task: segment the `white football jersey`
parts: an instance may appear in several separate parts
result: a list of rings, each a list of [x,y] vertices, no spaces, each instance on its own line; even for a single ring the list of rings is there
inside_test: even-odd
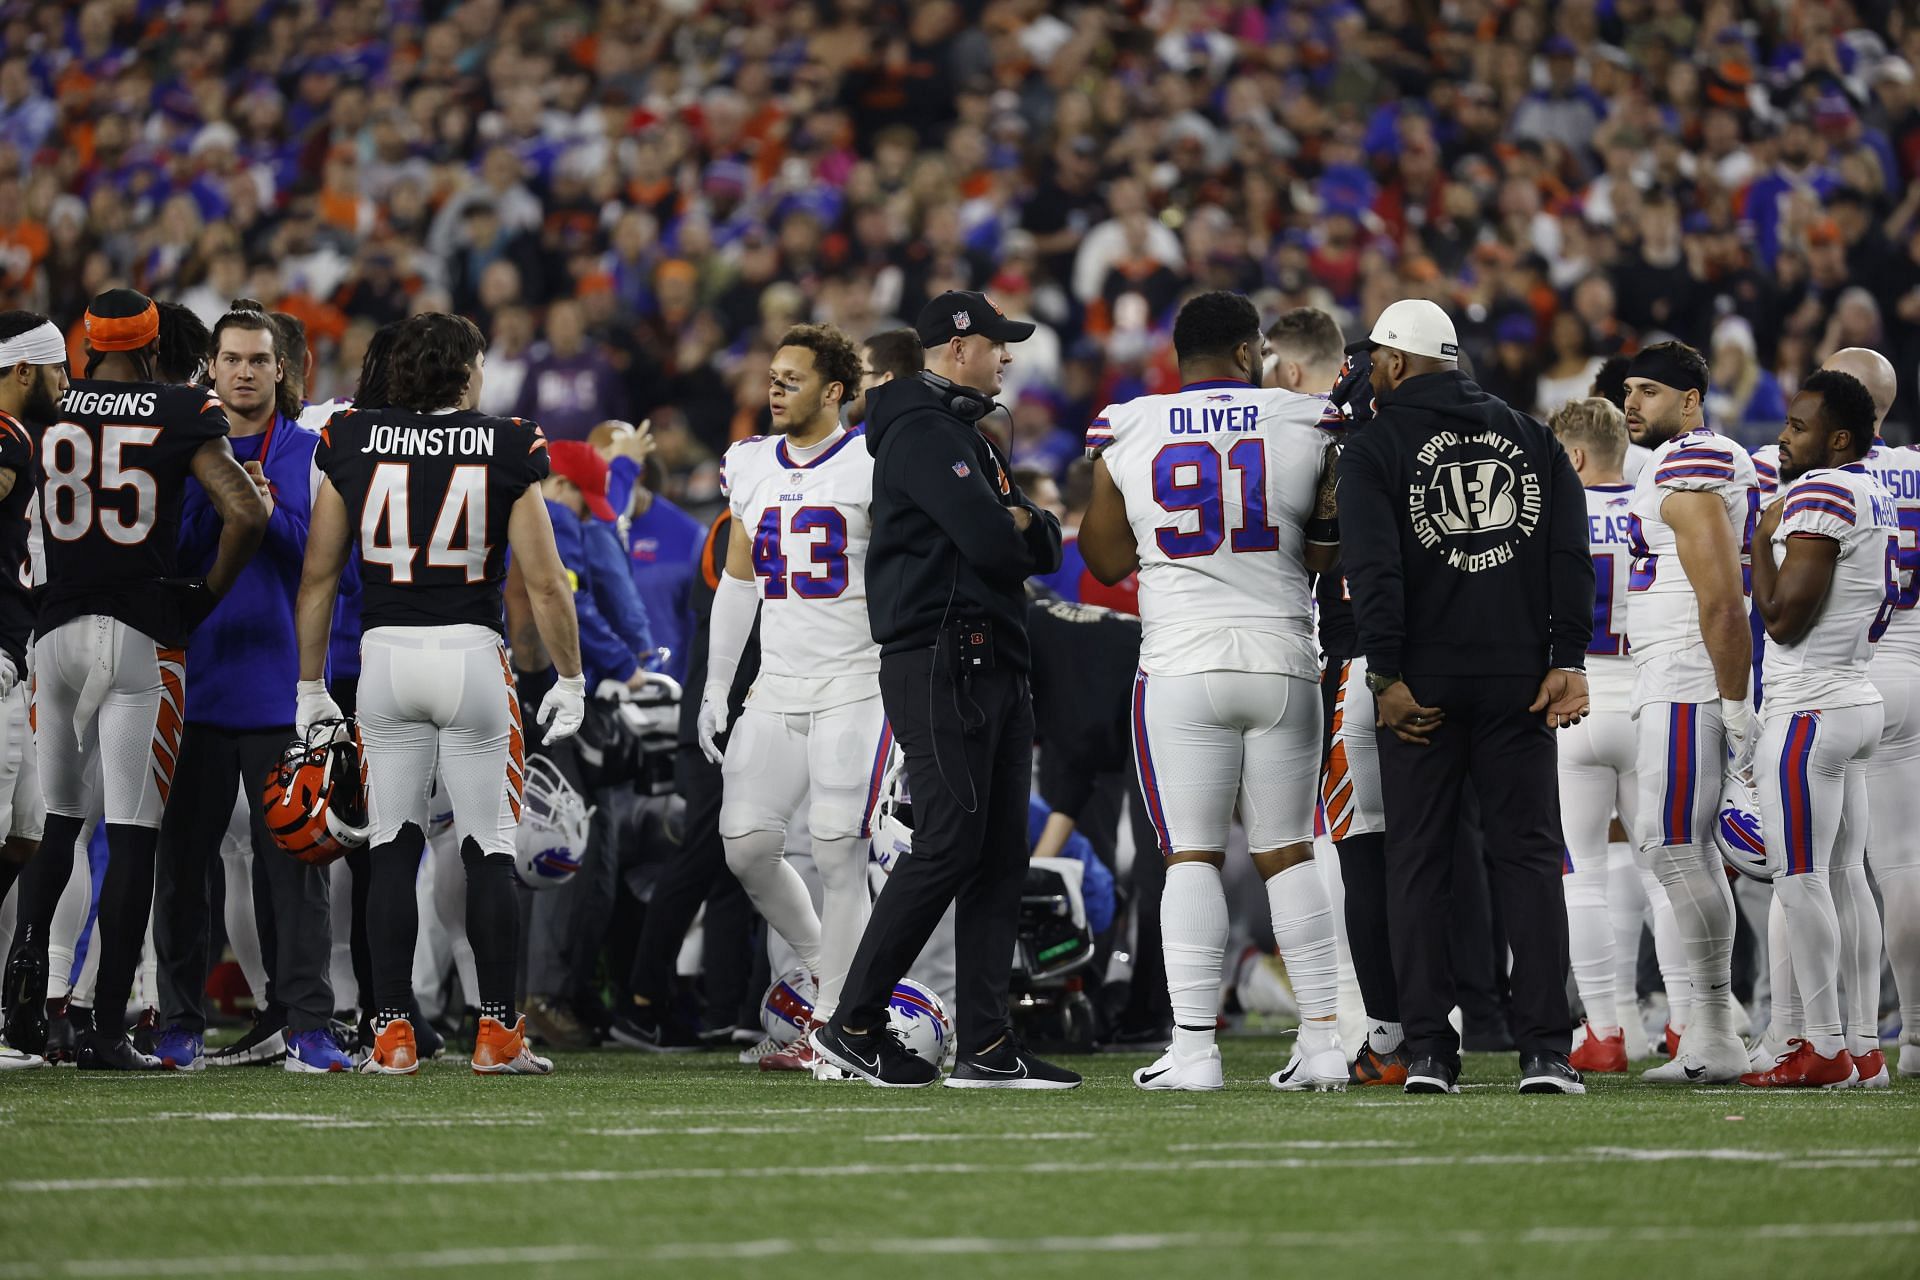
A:
[[[1769,718],[1790,712],[1833,709],[1881,702],[1881,696],[1866,674],[1872,646],[1890,622],[1900,590],[1898,580],[1898,513],[1893,497],[1870,474],[1862,461],[1841,468],[1812,470],[1785,486],[1785,505],[1769,549],[1777,566],[1784,558],[1788,538],[1798,535],[1832,538],[1841,547],[1828,592],[1809,631],[1796,643],[1769,642],[1765,653],[1763,714]]]
[[[1777,444],[1768,444],[1755,449],[1751,453],[1762,509],[1777,495],[1779,484],[1779,449]]]
[[[1587,652],[1586,666],[1592,712],[1631,712],[1635,675],[1626,633],[1626,616],[1631,557],[1629,531],[1632,484],[1621,483],[1586,486],[1590,547],[1595,573],[1594,631]]]
[[[873,460],[861,432],[842,432],[803,454],[791,450],[783,437],[755,437],[730,446],[722,463],[722,486],[735,519],[751,541],[755,581],[762,603],[760,635],[761,665],[751,696],[755,704],[786,712],[816,711],[872,696],[877,686],[880,650],[872,637],[863,575],[871,530]]]
[[[1882,670],[1904,671],[1909,675],[1920,674],[1920,601],[1920,449],[1910,446],[1894,446],[1878,441],[1864,460],[1867,472],[1892,496],[1897,512],[1900,555],[1897,577],[1900,592],[1890,624],[1874,647],[1872,662]]]
[[[1660,515],[1666,497],[1677,492],[1711,492],[1721,500],[1733,537],[1743,556],[1747,553],[1759,507],[1754,467],[1745,449],[1732,439],[1703,428],[1676,436],[1659,447],[1635,484],[1630,507],[1629,535],[1633,561],[1629,582],[1628,632],[1636,668],[1634,709],[1655,702],[1694,703],[1717,701],[1718,691],[1712,664],[1700,631],[1697,599],[1678,557],[1675,533]]]
[[[1631,485],[1636,482],[1638,477],[1652,456],[1652,451],[1643,446],[1629,442],[1623,464],[1623,475],[1626,482]]]
[[[1316,681],[1319,672],[1308,575],[1303,564],[1304,534],[1331,439],[1319,424],[1343,421],[1323,398],[1231,380],[1196,382],[1173,394],[1147,396],[1108,409],[1088,427],[1087,447],[1101,450],[1124,503],[1137,542],[1143,639],[1140,666],[1148,675],[1179,675],[1221,670],[1285,674]]]

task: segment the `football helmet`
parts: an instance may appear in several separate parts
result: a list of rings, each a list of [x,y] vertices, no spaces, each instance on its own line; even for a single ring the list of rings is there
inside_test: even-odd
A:
[[[275,843],[292,856],[308,865],[323,866],[366,844],[370,833],[364,760],[355,723],[349,718],[323,720],[311,725],[305,739],[291,742],[266,780],[263,795],[266,824]]]
[[[805,1031],[813,1016],[818,994],[817,981],[804,967],[795,967],[780,975],[768,988],[761,1005],[761,1024],[767,1036],[783,1048],[794,1044]]]
[[[911,1054],[937,1066],[944,1062],[953,1036],[952,1019],[939,995],[926,986],[909,978],[901,980],[895,987],[888,1004],[889,1022],[900,1044]]]
[[[517,877],[528,889],[548,889],[568,882],[580,868],[587,847],[590,822],[594,812],[547,757],[535,755],[527,760],[521,819],[516,832],[514,858]]]
[[[1726,865],[1747,878],[1768,883],[1773,881],[1777,868],[1769,856],[1764,837],[1756,788],[1737,776],[1729,776],[1724,783],[1720,805],[1713,831],[1714,843]]]

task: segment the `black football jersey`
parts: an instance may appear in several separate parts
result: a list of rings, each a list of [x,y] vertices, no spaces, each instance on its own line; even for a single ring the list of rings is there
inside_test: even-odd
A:
[[[41,431],[35,456],[47,580],[39,590],[36,627],[43,636],[74,617],[92,614],[110,615],[168,647],[184,647],[191,624],[180,616],[179,570],[176,563],[181,505],[193,458],[203,444],[228,435],[228,422],[219,400],[205,387],[156,383],[80,380],[72,383],[60,403],[58,418]]]
[[[421,413],[399,408],[336,413],[323,431],[315,461],[344,500],[358,550],[363,587],[362,628],[475,623],[502,630],[501,583],[505,574],[510,511],[522,494],[549,474],[546,440],[534,422],[473,412]]]
[[[18,671],[25,671],[25,649],[34,629],[35,620],[29,592],[32,580],[28,554],[28,511],[34,493],[33,446],[30,428],[12,416],[0,411],[0,469],[13,471],[14,483],[6,497],[0,500],[0,647],[12,657]]]

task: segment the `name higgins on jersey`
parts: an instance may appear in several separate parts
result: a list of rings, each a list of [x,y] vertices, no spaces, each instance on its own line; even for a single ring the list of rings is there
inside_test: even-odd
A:
[[[494,454],[494,431],[492,427],[470,425],[439,427],[406,426],[377,423],[369,428],[367,442],[359,452],[387,455],[439,456],[452,454],[489,455]]]

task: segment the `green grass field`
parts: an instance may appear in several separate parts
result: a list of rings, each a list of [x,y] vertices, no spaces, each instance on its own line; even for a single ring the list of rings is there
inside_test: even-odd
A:
[[[1126,1077],[1145,1057],[1079,1059],[1089,1083],[1069,1094],[897,1091],[763,1075],[716,1055],[669,1059],[617,1052],[563,1055],[550,1079],[474,1078],[460,1061],[431,1064],[415,1079],[290,1076],[275,1068],[128,1077],[58,1070],[0,1076],[0,1277],[322,1274],[584,1276],[760,1274],[798,1262],[812,1276],[1272,1277],[1277,1274],[1707,1277],[1920,1276],[1920,1083],[1838,1094],[1709,1089],[1664,1092],[1600,1078],[1585,1098],[1519,1098],[1510,1058],[1470,1058],[1462,1096],[1412,1099],[1392,1091],[1282,1096],[1263,1081],[1287,1052],[1279,1038],[1225,1041],[1229,1089],[1216,1095],[1141,1094]]]

